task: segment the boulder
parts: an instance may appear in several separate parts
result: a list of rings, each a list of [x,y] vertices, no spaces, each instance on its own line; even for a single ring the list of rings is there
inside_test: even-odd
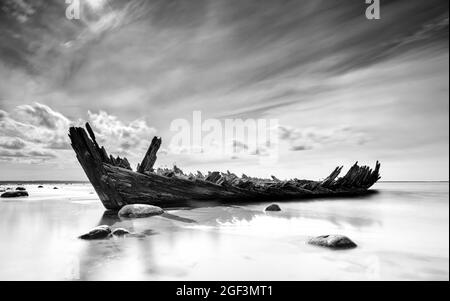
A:
[[[0,195],[0,197],[5,198],[23,197],[29,196],[28,192],[27,191],[23,191],[19,190],[20,191],[15,190],[17,191],[7,191]]]
[[[281,207],[280,209],[279,205],[275,204],[273,204],[269,206],[264,210],[267,211],[281,211]]]
[[[160,215],[164,213],[164,210],[161,208],[156,206],[143,204],[133,204],[131,205],[127,205],[121,208],[118,214],[120,217],[137,218],[147,217],[156,215]]]
[[[334,249],[345,249],[356,248],[357,246],[354,242],[347,237],[346,236],[338,235],[322,235],[324,236],[320,236],[310,239],[308,242],[309,244],[318,246],[331,248]]]
[[[131,233],[127,230],[123,228],[117,228],[112,231],[112,235],[117,236],[124,236],[129,234]]]
[[[111,234],[111,230],[109,226],[105,225],[101,225],[101,226],[96,227],[91,230],[87,233],[80,236],[78,237],[81,239],[88,240],[101,239],[106,238]]]
[[[16,189],[14,190],[19,191],[26,191],[26,188],[22,187],[16,187]]]

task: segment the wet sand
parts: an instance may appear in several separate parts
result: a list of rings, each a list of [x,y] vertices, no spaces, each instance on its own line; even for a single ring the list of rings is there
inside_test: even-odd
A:
[[[166,215],[140,219],[120,219],[115,215],[105,211],[90,185],[86,184],[61,185],[47,185],[38,189],[37,184],[25,185],[30,194],[29,198],[0,199],[0,280],[449,280],[449,183],[378,183],[375,188],[380,192],[366,197],[332,200],[279,202],[282,212],[264,212],[264,208],[271,203],[236,206],[219,206],[169,210]],[[357,249],[336,251],[308,245],[307,238],[325,234],[346,234],[359,245]],[[127,237],[93,241],[76,239],[80,235],[99,224],[109,224],[112,228],[123,227],[134,233]]]

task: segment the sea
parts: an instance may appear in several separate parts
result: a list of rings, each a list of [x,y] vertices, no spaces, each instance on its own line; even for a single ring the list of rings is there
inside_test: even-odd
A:
[[[165,215],[136,219],[120,219],[115,212],[106,211],[90,183],[20,183],[0,183],[0,189],[13,188],[21,184],[29,191],[29,197],[10,199],[0,198],[0,280],[242,280],[442,280],[449,281],[449,182],[379,182],[373,188],[377,193],[362,197],[277,202],[283,211],[270,213],[264,210],[271,202],[234,206],[210,204],[193,208],[171,208]],[[359,246],[349,250],[333,250],[307,244],[309,238],[326,234],[346,235]],[[114,228],[124,228],[132,233],[128,236],[89,241],[77,238],[97,225],[108,225]]]

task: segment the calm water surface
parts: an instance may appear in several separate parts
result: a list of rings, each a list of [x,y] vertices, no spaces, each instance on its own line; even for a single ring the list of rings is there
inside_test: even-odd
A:
[[[284,211],[277,213],[265,213],[264,209],[269,203],[228,207],[223,206],[169,211],[173,216],[126,220],[104,213],[104,209],[90,185],[59,185],[59,190],[53,190],[53,184],[38,190],[37,185],[26,185],[31,197],[15,199],[0,199],[0,280],[449,280],[449,183],[380,183],[375,187],[380,193],[362,198],[279,203]],[[349,236],[360,246],[352,250],[334,251],[305,244],[310,236],[335,233]],[[94,241],[83,241],[76,238],[101,223],[126,228],[135,234],[128,237]]]

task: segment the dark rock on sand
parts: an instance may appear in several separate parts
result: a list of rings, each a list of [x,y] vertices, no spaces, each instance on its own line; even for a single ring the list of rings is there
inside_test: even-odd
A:
[[[78,237],[81,239],[90,240],[107,238],[111,233],[111,230],[109,226],[105,225],[101,225],[101,226],[96,227],[91,230],[87,233],[80,236]]]
[[[1,195],[0,197],[4,198],[8,198],[21,197],[29,196],[28,192],[27,191],[23,191],[19,190],[20,191],[8,191],[2,194]]]
[[[347,237],[346,236],[338,235],[322,235],[324,236],[319,236],[311,239],[307,242],[310,244],[335,249],[345,249],[356,248],[357,246],[354,242]]]
[[[53,187],[54,190],[55,188],[55,190],[60,188],[56,187]]]
[[[281,207],[280,209],[279,205],[275,204],[273,204],[269,206],[264,210],[267,211],[281,211]]]
[[[117,236],[124,236],[129,234],[131,233],[127,230],[123,228],[118,228],[113,230],[112,235]]]
[[[118,214],[121,217],[136,218],[147,217],[156,215],[160,215],[164,213],[164,211],[162,208],[155,206],[143,204],[134,204],[130,205],[127,205],[121,208]]]
[[[41,185],[39,185],[38,188],[43,188],[43,186]]]
[[[16,189],[14,190],[19,191],[26,191],[26,188],[22,187],[16,187]]]

